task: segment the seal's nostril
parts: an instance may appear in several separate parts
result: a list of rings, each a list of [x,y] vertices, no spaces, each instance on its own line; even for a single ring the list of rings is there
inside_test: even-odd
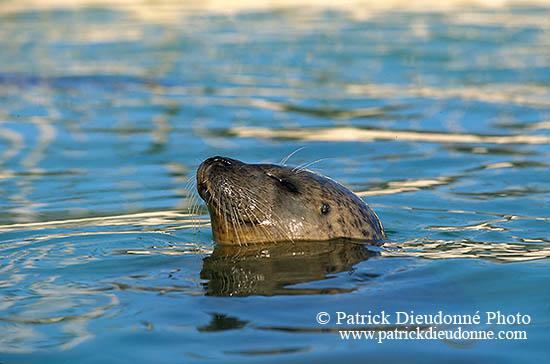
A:
[[[215,156],[208,159],[211,163],[219,163],[225,165],[231,165],[232,163],[230,159],[220,156]]]

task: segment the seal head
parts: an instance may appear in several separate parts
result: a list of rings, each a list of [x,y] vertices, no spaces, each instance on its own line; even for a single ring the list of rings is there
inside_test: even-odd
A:
[[[214,240],[220,243],[233,244],[291,241],[319,241],[343,238],[361,240],[373,245],[379,245],[385,237],[384,228],[376,215],[365,202],[348,189],[331,179],[306,169],[270,164],[247,164],[234,159],[217,156],[205,160],[197,169],[197,190],[202,199],[206,202],[210,215]]]

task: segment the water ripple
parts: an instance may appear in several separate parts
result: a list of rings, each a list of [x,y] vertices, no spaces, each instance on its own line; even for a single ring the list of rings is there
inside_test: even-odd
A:
[[[428,259],[462,259],[466,258],[475,259],[484,259],[492,261],[505,263],[512,262],[518,262],[550,258],[550,244],[546,244],[526,243],[522,244],[516,243],[492,243],[479,241],[463,240],[456,241],[436,240],[419,240],[415,239],[401,243],[389,243],[385,245],[386,250],[382,254],[388,257],[416,257]]]
[[[308,141],[321,141],[326,142],[349,141],[371,141],[380,140],[403,141],[411,141],[441,143],[460,143],[471,144],[476,143],[499,144],[550,144],[550,135],[486,135],[474,134],[444,133],[425,131],[372,129],[349,127],[316,128],[300,129],[273,129],[258,127],[241,127],[229,129],[229,133],[235,137],[244,138],[289,139]]]

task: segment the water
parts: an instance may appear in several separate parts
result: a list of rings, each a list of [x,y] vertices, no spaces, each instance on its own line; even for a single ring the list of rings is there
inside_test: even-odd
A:
[[[224,11],[193,6],[85,2],[78,6],[20,5],[5,1],[0,7],[0,362],[28,362],[320,362],[400,360],[426,362],[477,360],[492,362],[541,361],[548,353],[549,312],[550,203],[550,9],[544,3],[467,9],[458,6],[415,8],[354,7],[256,8],[246,3]],[[250,162],[277,162],[303,146],[288,162],[297,165],[317,161],[310,167],[343,183],[366,199],[384,223],[390,242],[378,249],[339,243],[237,248],[214,245],[205,209],[189,215],[189,183],[202,159],[220,154]],[[397,311],[424,314],[482,315],[479,325],[462,325],[462,329],[525,331],[528,340],[362,340],[341,340],[338,329],[394,330]],[[336,325],[337,312],[365,313],[391,313],[392,325]],[[530,315],[529,325],[486,323],[487,312]],[[324,326],[316,322],[318,312],[328,312],[333,320]],[[432,325],[441,330],[456,330],[459,325]],[[426,331],[430,325],[416,324],[406,329]]]

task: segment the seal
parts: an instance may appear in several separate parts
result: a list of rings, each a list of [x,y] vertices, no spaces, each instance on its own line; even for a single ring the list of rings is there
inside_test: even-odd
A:
[[[206,204],[211,218],[211,226],[215,242],[227,244],[242,244],[269,242],[321,241],[337,239],[347,239],[360,240],[371,245],[380,245],[385,237],[385,232],[380,221],[374,212],[364,201],[349,190],[332,179],[303,168],[271,164],[249,164],[230,158],[217,156],[206,159],[197,169],[197,191]]]

